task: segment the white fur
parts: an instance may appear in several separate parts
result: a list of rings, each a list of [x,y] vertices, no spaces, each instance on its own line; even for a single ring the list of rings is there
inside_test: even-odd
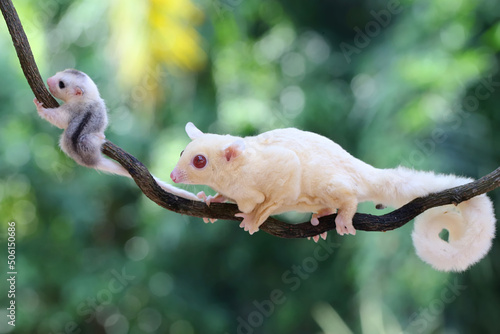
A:
[[[485,195],[481,195],[461,203],[457,206],[449,205],[429,209],[416,218],[412,237],[416,252],[421,259],[430,264],[436,269],[446,271],[463,271],[484,257],[489,250],[495,233],[495,225],[496,221],[493,206],[490,199]],[[414,171],[403,167],[394,169],[380,170],[381,177],[374,184],[373,195],[377,195],[373,200],[395,207],[399,207],[418,197],[462,185],[473,181],[472,179],[429,172]],[[441,239],[439,235],[443,229],[449,232],[448,242]],[[380,186],[388,183],[392,186]]]
[[[399,207],[418,197],[467,183],[472,180],[451,175],[437,175],[431,172],[421,172],[401,167],[394,169],[377,169],[353,157],[334,142],[320,135],[291,128],[270,131],[255,137],[242,138],[226,135],[203,134],[192,123],[188,123],[186,130],[192,141],[186,148],[170,177],[176,182],[208,185],[217,191],[220,197],[236,202],[241,212],[237,216],[244,218],[241,226],[253,234],[269,215],[290,211],[314,212],[312,223],[317,225],[317,217],[337,211],[336,225],[339,233],[356,234],[351,222],[359,202],[369,201],[395,207]],[[417,254],[436,269],[448,271],[460,271],[479,261],[488,251],[494,236],[495,219],[491,202],[485,194],[462,203],[456,207],[449,205],[429,210],[416,218],[413,239]],[[194,157],[200,155],[206,158],[207,164],[201,168],[194,163]],[[449,242],[443,241],[438,235],[444,229],[449,230]]]
[[[463,271],[483,258],[490,249],[495,232],[495,218],[492,203],[486,195],[480,195],[458,205],[459,212],[453,212],[454,207],[447,206],[435,208],[428,210],[416,218],[414,230],[412,236],[416,252],[421,259],[430,264],[436,269],[446,271]],[[439,233],[444,229],[449,231],[448,243],[439,238]],[[446,209],[450,211],[442,211]]]

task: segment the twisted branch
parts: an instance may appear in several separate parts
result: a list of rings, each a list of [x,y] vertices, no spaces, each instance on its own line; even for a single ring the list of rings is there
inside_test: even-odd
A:
[[[420,198],[414,200],[402,207],[390,213],[379,216],[357,213],[353,219],[353,225],[357,230],[370,231],[387,231],[401,227],[423,212],[433,207],[451,204],[456,205],[471,198],[490,191],[500,186],[500,167],[480,179],[465,185],[449,189]],[[164,191],[154,180],[148,170],[139,160],[111,142],[107,140],[102,148],[102,152],[122,165],[130,174],[143,193],[150,199],[162,207],[178,213],[198,217],[204,217],[239,221],[242,219],[233,216],[239,211],[235,204],[221,203],[213,203],[208,207],[205,203],[188,200]],[[16,11],[11,0],[0,0],[0,7],[6,22],[24,74],[36,98],[48,108],[55,108],[59,105],[46,89],[32,54],[29,43]],[[334,229],[336,214],[320,218],[321,225],[314,226],[307,222],[296,224],[288,224],[271,217],[259,228],[272,235],[285,238],[301,238],[313,236]]]

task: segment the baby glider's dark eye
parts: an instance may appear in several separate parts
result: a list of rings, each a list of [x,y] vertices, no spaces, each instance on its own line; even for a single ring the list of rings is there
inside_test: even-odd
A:
[[[192,163],[194,167],[200,169],[205,167],[207,162],[207,160],[205,156],[201,155],[196,155],[193,159]]]
[[[180,156],[182,156],[184,152],[184,150],[182,150],[180,154]]]
[[[60,89],[64,89],[65,87],[65,85],[63,81],[59,81],[59,87]]]

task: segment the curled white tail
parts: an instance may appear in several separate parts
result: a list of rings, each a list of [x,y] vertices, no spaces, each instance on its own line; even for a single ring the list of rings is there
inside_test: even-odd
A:
[[[447,271],[463,271],[483,258],[490,248],[494,237],[496,220],[491,200],[484,194],[461,203],[457,206],[449,205],[429,209],[416,218],[412,236],[416,252],[420,258],[438,270]],[[421,172],[402,167],[394,169],[376,170],[371,176],[373,180],[369,200],[398,208],[416,198],[472,182],[474,180],[453,175],[435,174],[431,172]],[[441,239],[440,234],[447,229],[449,237],[447,241]]]
[[[102,157],[102,158],[98,165],[94,168],[101,171],[128,177],[131,178],[131,177],[127,170],[120,165],[106,158]],[[174,194],[178,196],[197,201],[201,200],[192,193],[187,191],[168,184],[160,180],[153,176],[155,180],[161,188],[170,193]]]
[[[495,232],[495,218],[491,200],[485,195],[480,195],[462,203],[457,206],[446,206],[433,208],[423,213],[416,218],[412,239],[418,256],[437,270],[448,271],[463,271],[483,258],[490,249]],[[444,230],[448,231],[448,241],[441,239],[440,234]]]

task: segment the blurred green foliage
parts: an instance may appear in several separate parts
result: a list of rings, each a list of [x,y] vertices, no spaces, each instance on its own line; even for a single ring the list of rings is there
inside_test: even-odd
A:
[[[410,166],[416,168],[480,177],[499,166],[500,152],[495,145],[500,139],[498,52],[500,48],[499,4],[493,0],[429,1],[295,1],[206,0],[193,3],[186,0],[114,1],[24,0],[15,3],[44,78],[70,66],[87,72],[98,85],[110,111],[109,139],[140,159],[161,179],[167,179],[188,139],[182,128],[190,120],[204,131],[248,136],[278,127],[293,126],[326,135],[363,160],[378,167]],[[7,238],[7,222],[17,222],[17,333],[162,333],[183,334],[206,333],[499,333],[496,317],[500,308],[500,251],[498,239],[487,257],[464,274],[438,273],[418,259],[411,244],[411,224],[390,233],[363,233],[342,238],[330,232],[327,241],[281,240],[261,232],[249,237],[233,222],[219,221],[212,225],[164,210],[145,198],[132,181],[82,168],[61,153],[57,146],[60,130],[39,119],[4,24],[0,30],[0,189],[1,245]],[[0,333],[8,333],[5,307],[1,309]],[[372,205],[361,205],[359,211],[373,212]],[[0,292],[3,307],[7,304],[6,289]],[[499,208],[497,191],[489,194]],[[194,192],[203,188],[187,187]]]

